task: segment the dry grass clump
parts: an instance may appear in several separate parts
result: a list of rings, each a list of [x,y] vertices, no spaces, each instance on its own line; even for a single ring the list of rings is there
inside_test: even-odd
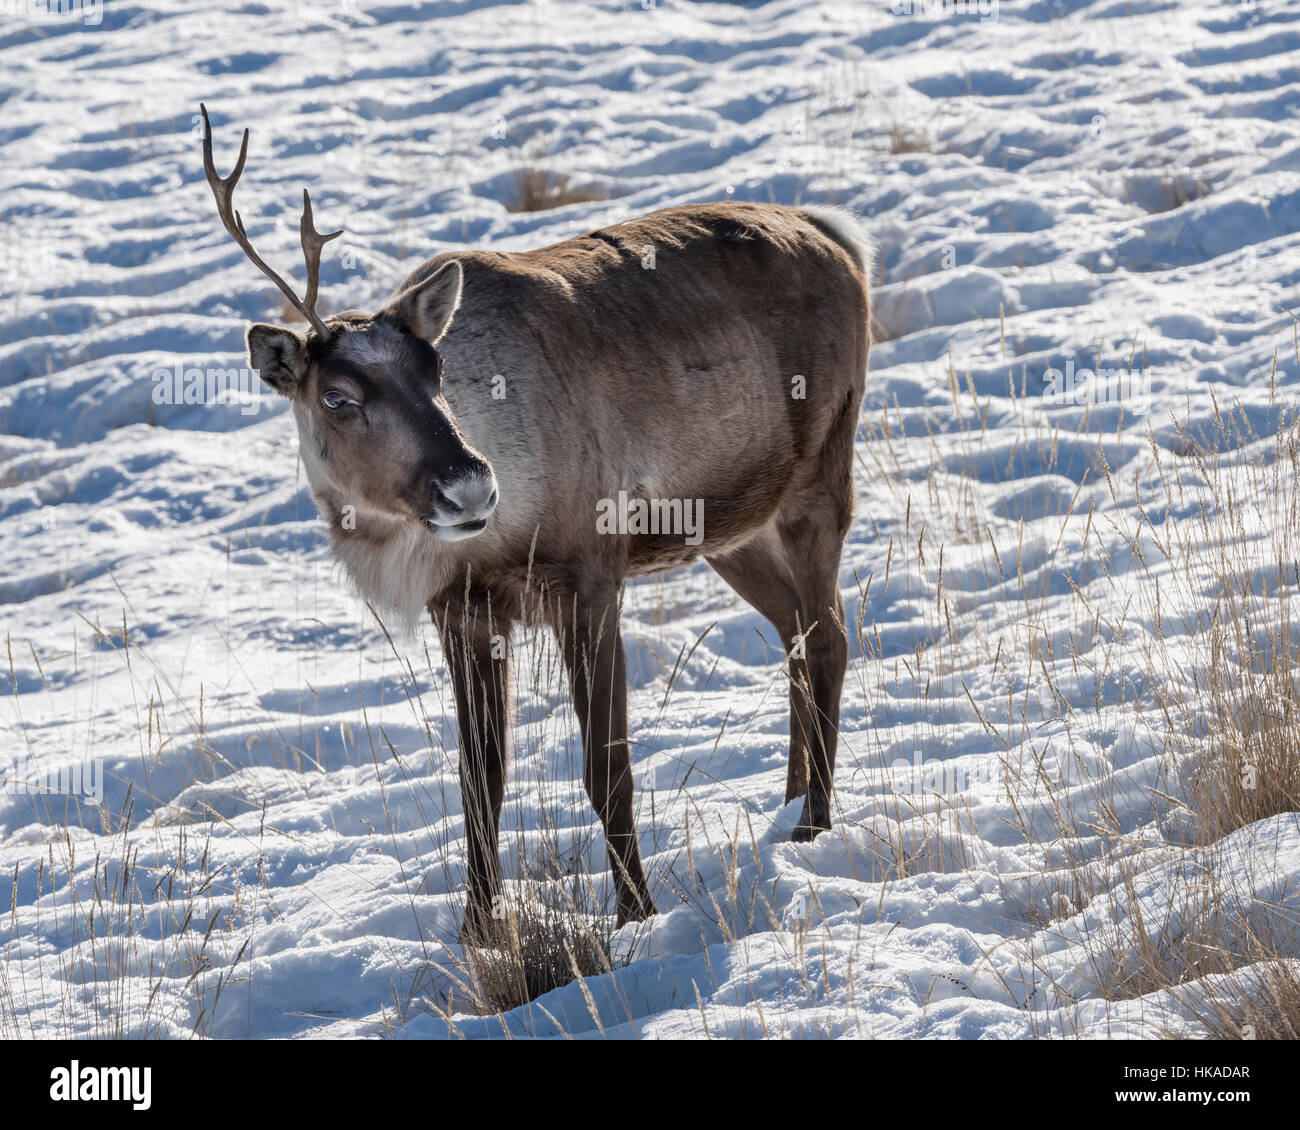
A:
[[[1216,720],[1207,756],[1193,762],[1185,777],[1190,807],[1195,814],[1197,836],[1204,842],[1212,842],[1235,830],[1282,813],[1300,811],[1300,696],[1294,676],[1294,645],[1287,640],[1284,650],[1255,650],[1241,659],[1210,668],[1204,680],[1208,704]]]
[[[543,211],[575,203],[586,203],[605,199],[604,194],[594,185],[575,185],[569,175],[547,167],[535,158],[532,163],[515,170],[513,177],[513,195],[506,202],[507,210],[514,213]]]
[[[465,990],[475,1011],[481,1014],[504,1013],[577,980],[596,976],[613,971],[612,940],[615,931],[612,919],[601,914],[588,875],[574,875],[564,884],[553,882],[511,884],[499,901],[500,913],[495,936],[465,946]]]
[[[1279,814],[1300,811],[1300,630],[1290,604],[1300,593],[1300,502],[1294,488],[1300,473],[1300,437],[1294,424],[1280,429],[1270,446],[1243,459],[1225,457],[1194,440],[1188,447],[1197,472],[1212,485],[1218,505],[1214,514],[1202,510],[1191,531],[1192,573],[1218,593],[1212,611],[1192,636],[1191,692],[1164,709],[1183,762],[1181,774],[1185,804],[1193,817],[1196,840],[1209,844],[1238,829]]]
[[[1124,189],[1126,198],[1148,213],[1154,215],[1169,212],[1202,198],[1212,191],[1212,187],[1206,180],[1187,169],[1179,170],[1167,168],[1157,173],[1131,176],[1126,179]]]
[[[1241,942],[1254,935],[1256,941],[1265,936],[1241,927],[1251,916],[1250,907],[1219,888],[1213,877],[1171,890],[1170,901],[1159,909],[1156,921],[1145,910],[1136,890],[1134,868],[1124,866],[1116,889],[1088,951],[1090,974],[1097,996],[1110,1001],[1132,999],[1214,975],[1234,973],[1243,963]]]
[[[286,298],[279,298],[278,319],[281,324],[304,323],[306,320],[300,311]],[[279,297],[278,292],[275,297]],[[324,310],[321,315],[324,316]],[[275,301],[274,297],[271,301]]]
[[[1189,1003],[1189,1012],[1202,1024],[1209,1039],[1270,1040],[1300,1040],[1300,964],[1293,960],[1274,959],[1258,963],[1227,978],[1229,992],[1205,996]]]
[[[911,125],[895,119],[890,126],[888,138],[888,152],[892,155],[901,155],[920,152],[930,152],[932,147],[928,129],[925,125]]]

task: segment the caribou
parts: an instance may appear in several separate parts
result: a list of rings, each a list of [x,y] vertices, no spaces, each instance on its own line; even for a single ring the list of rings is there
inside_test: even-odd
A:
[[[246,331],[250,363],[265,384],[291,402],[302,464],[341,569],[374,606],[433,620],[454,690],[467,853],[467,901],[462,940],[492,936],[492,906],[502,883],[497,836],[506,781],[510,704],[510,632],[522,623],[554,630],[582,737],[584,786],[604,830],[620,925],[656,913],[637,843],[620,607],[626,581],[703,559],[780,634],[789,682],[790,740],[784,803],[804,797],[792,838],[807,842],[830,827],[841,691],[849,650],[838,578],[842,546],[854,513],[853,452],[868,364],[871,241],[855,218],[838,208],[733,202],[681,205],[616,223],[538,250],[511,253],[465,250],[435,255],[409,275],[381,310],[320,316],[316,309],[322,247],[342,233],[319,234],[305,190],[300,230],[308,284],[302,297],[258,256],[231,201],[249,150],[247,128],[234,172],[222,179],[214,169],[211,123],[203,106],[203,161],[222,224],[251,261],[272,280],[306,322],[305,330],[257,323]],[[626,519],[637,502],[659,505],[654,524]],[[690,533],[671,527],[685,504],[696,520]],[[619,521],[607,520],[613,499],[625,509]]]

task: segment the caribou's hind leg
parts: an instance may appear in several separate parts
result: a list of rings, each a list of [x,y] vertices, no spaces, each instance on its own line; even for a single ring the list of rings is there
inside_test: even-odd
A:
[[[725,556],[709,557],[709,563],[730,586],[773,625],[786,652],[789,681],[790,725],[790,754],[787,783],[786,802],[805,793],[812,733],[810,682],[805,649],[797,644],[807,626],[806,611],[782,541],[773,526],[740,549]]]
[[[837,588],[833,593],[824,592],[816,619],[811,621],[804,640],[807,683],[799,689],[809,703],[810,731],[808,770],[804,782],[788,781],[787,800],[796,795],[799,784],[806,784],[804,805],[793,834],[794,841],[809,841],[831,827],[831,795],[839,733],[840,700],[847,663],[847,640],[844,627],[844,608]]]
[[[642,920],[656,911],[644,877],[634,817],[634,791],[628,739],[626,674],[624,654],[619,629],[618,586],[602,581],[589,587],[580,586],[563,596],[552,594],[549,615],[568,671],[574,707],[578,717],[584,749],[583,777],[586,790],[603,825],[616,888],[618,924]]]
[[[852,507],[851,492],[846,483],[842,492],[820,483],[785,504],[760,536],[730,555],[708,558],[717,572],[779,631],[786,652],[790,684],[790,758],[785,802],[802,795],[806,799],[792,838],[806,842],[831,826],[831,792],[838,737],[840,701],[848,648],[838,578],[841,549]]]

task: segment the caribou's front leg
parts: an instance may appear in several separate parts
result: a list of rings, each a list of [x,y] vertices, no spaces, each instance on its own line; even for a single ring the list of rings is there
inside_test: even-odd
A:
[[[502,885],[498,855],[498,831],[506,777],[509,715],[508,641],[512,624],[490,614],[487,603],[456,604],[430,610],[441,636],[444,653],[453,682],[459,731],[461,790],[468,848],[468,903],[460,940],[466,942],[487,941],[494,934],[493,902]]]
[[[618,924],[641,920],[656,912],[644,877],[633,813],[633,785],[628,738],[625,659],[619,629],[618,588],[603,581],[556,600],[551,619],[565,661],[582,736],[584,753],[583,776],[585,788],[605,829],[609,859],[616,883]]]

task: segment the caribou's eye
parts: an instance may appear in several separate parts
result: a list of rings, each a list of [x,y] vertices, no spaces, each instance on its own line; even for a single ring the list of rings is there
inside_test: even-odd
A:
[[[322,396],[322,401],[326,408],[332,411],[337,410],[346,405],[354,403],[353,401],[342,393],[336,390],[328,390]]]

